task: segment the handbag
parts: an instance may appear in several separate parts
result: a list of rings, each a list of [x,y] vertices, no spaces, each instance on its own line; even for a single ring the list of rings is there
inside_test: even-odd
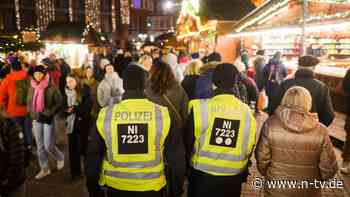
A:
[[[182,124],[183,126],[183,120],[180,114],[173,104],[168,97],[164,94],[163,93],[163,97],[165,100],[169,105],[174,112],[175,112],[176,116],[177,119],[181,126]]]

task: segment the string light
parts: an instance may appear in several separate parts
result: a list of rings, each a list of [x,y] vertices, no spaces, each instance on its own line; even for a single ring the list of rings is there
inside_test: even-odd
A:
[[[116,11],[115,4],[116,4],[115,0],[112,0],[111,3],[112,3],[111,7],[112,21],[112,32],[116,32]]]
[[[37,25],[40,30],[44,30],[50,22],[51,22],[55,20],[55,9],[54,0],[36,0],[36,10],[37,16],[39,16],[37,21]]]
[[[21,28],[21,24],[20,11],[20,7],[19,0],[15,0],[15,7],[16,17],[16,21],[17,29],[20,30]]]
[[[120,0],[120,5],[121,19],[121,23],[124,24],[129,25],[130,23],[130,13],[129,0]]]
[[[244,29],[252,25],[266,17],[267,17],[278,10],[286,6],[288,6],[289,0],[284,0],[275,4],[269,8],[261,14],[256,17],[252,19],[247,21],[237,28],[236,32],[240,32]],[[242,21],[243,21],[251,16],[249,15],[242,19]],[[253,14],[255,14],[254,12]]]
[[[73,0],[69,0],[69,19],[71,23],[73,20]]]

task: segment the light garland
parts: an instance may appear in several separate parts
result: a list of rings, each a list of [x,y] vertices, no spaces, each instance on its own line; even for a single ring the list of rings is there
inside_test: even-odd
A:
[[[116,4],[115,0],[112,0],[111,3],[112,3],[111,8],[111,10],[112,14],[111,12],[112,18],[112,32],[116,32],[116,6],[115,8]]]
[[[15,7],[16,17],[16,21],[17,29],[20,30],[21,28],[21,24],[20,11],[20,7],[19,0],[15,0]]]
[[[86,16],[85,20],[87,24],[89,24],[95,29],[100,32],[101,32],[101,6],[100,1],[92,0],[86,0],[85,3],[85,10]]]
[[[121,19],[121,23],[125,25],[129,25],[130,23],[130,9],[129,0],[120,0],[120,5]]]
[[[39,16],[37,21],[37,25],[40,30],[44,30],[50,22],[51,22],[55,20],[55,9],[54,0],[36,0],[36,10],[37,16]]]
[[[69,0],[69,18],[70,22],[73,22],[74,18],[73,13],[73,0]]]
[[[241,26],[238,28],[237,28],[236,32],[240,32],[247,27],[252,25],[261,20],[265,17],[267,17],[272,13],[276,11],[285,6],[289,6],[288,5],[289,0],[284,0],[277,3],[270,8],[265,11],[260,15],[245,23]]]

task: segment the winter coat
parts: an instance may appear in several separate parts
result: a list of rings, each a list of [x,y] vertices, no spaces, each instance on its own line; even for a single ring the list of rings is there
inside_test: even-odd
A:
[[[170,115],[175,121],[176,119],[180,129],[182,127],[187,118],[187,111],[188,101],[189,103],[188,97],[184,89],[178,84],[176,84],[168,90],[165,94],[177,111],[180,114],[182,121],[178,118],[175,111],[167,101],[164,97],[165,96],[159,95],[154,93],[151,88],[150,85],[147,85],[146,92],[146,97],[153,102],[154,102],[160,105],[168,107],[168,108],[170,112]]]
[[[313,71],[306,69],[298,69],[293,79],[289,79],[281,83],[276,91],[276,93],[271,101],[268,106],[270,116],[274,112],[281,102],[283,96],[288,89],[294,86],[300,86],[306,88],[310,93],[312,97],[312,107],[311,112],[317,113],[319,121],[324,125],[329,126],[332,122],[335,116],[330,94],[329,88],[322,82],[316,79]]]
[[[54,86],[50,83],[48,87],[45,90],[44,97],[45,106],[44,111],[40,113],[36,112],[34,112],[32,106],[33,104],[34,88],[30,85],[28,92],[27,99],[27,109],[29,112],[32,119],[32,120],[43,121],[44,123],[51,124],[53,118],[58,112],[61,106],[62,100],[62,96],[58,88],[59,87]]]
[[[264,57],[262,56],[257,56],[255,60],[254,59],[254,64],[255,74],[254,79],[258,87],[259,91],[259,92],[263,90],[264,86],[264,77],[263,70],[266,64],[266,61]]]
[[[98,81],[93,78],[89,79],[85,78],[82,80],[82,84],[88,86],[90,90],[90,94],[92,103],[91,108],[91,114],[94,119],[98,118],[97,117],[98,112],[100,107],[99,106],[97,99],[97,95]]]
[[[240,80],[242,84],[246,87],[247,95],[247,103],[245,103],[249,105],[250,106],[254,101],[255,103],[255,109],[257,109],[257,105],[258,101],[259,91],[257,86],[254,80],[251,78],[244,75],[241,75],[241,80]]]
[[[23,129],[17,125],[10,120],[0,117],[0,137],[3,143],[4,149],[8,153],[5,153],[5,158],[0,159],[2,169],[0,170],[5,170],[5,173],[0,174],[0,196],[6,196],[10,192],[15,190],[24,183],[26,178],[25,167],[25,150],[23,138],[21,134]]]
[[[280,106],[277,110],[275,115],[269,118],[264,124],[261,131],[261,135],[256,148],[255,153],[258,171],[268,180],[294,180],[300,183],[304,180],[328,180],[334,177],[338,169],[338,165],[331,141],[328,135],[328,131],[325,126],[318,122],[316,115],[299,109]],[[309,185],[309,189],[286,189],[274,190],[269,188],[265,188],[265,196],[280,197],[288,196],[289,197],[297,197],[301,196],[316,197],[321,196],[321,191]]]
[[[123,86],[123,82],[122,80],[116,72],[115,72],[110,76],[105,75],[105,77],[98,86],[97,92],[97,96],[98,102],[101,107],[105,107],[109,105],[110,104],[114,104],[118,103],[121,99],[122,95],[124,92]]]
[[[197,79],[195,91],[195,99],[201,99],[210,98],[214,95],[212,78],[213,76],[214,70],[218,64],[218,62],[210,62],[202,67],[201,67],[200,71],[200,75],[198,79]]]
[[[349,103],[350,99],[350,70],[349,68],[344,78],[343,79],[343,86],[342,86],[345,93],[348,98],[347,101],[348,101],[347,105],[348,105],[347,115],[350,116],[350,101]]]
[[[195,99],[196,84],[199,77],[199,75],[188,75],[186,76],[185,76],[181,84],[182,86],[186,92],[188,96],[189,100]]]
[[[268,97],[273,97],[278,86],[285,78],[288,74],[288,71],[281,61],[275,60],[273,59],[269,61],[269,62],[264,68],[263,70],[264,86]]]
[[[19,71],[13,71],[5,77],[5,79],[1,82],[0,89],[0,106],[5,108],[6,112],[11,116],[9,117],[22,117],[27,115],[27,110],[25,102],[25,96],[27,95],[26,90],[30,87],[25,87],[21,88],[20,84],[27,84],[27,85],[24,86],[30,86],[26,82],[29,81],[27,72],[23,70]],[[20,99],[24,97],[23,102],[18,102],[18,99]],[[21,97],[17,99],[17,95]]]
[[[64,94],[64,90],[66,85],[66,78],[71,71],[71,69],[69,65],[67,64],[63,64],[61,65],[60,66],[60,71],[61,75],[59,79],[59,87],[62,95]]]
[[[90,88],[86,85],[84,85],[81,91],[82,97],[80,102],[75,106],[74,107],[73,113],[75,114],[77,119],[88,119],[85,117],[90,117],[90,113],[92,102],[90,92]],[[62,97],[61,107],[60,110],[63,110],[63,114],[66,116],[67,116],[71,115],[65,111],[68,109],[67,96],[65,93]]]
[[[91,113],[92,107],[92,100],[90,88],[86,85],[84,85],[81,91],[82,96],[81,100],[78,104],[74,106],[72,114],[67,112],[68,108],[68,101],[67,96],[65,93],[63,96],[61,108],[63,116],[68,117],[70,116],[68,115],[74,114],[75,115],[72,133],[76,133],[79,137],[79,141],[80,149],[82,155],[85,155],[87,147],[89,133],[95,119],[92,119]]]
[[[57,87],[59,87],[60,83],[60,79],[62,75],[60,68],[55,66],[56,65],[51,65],[47,67],[49,75],[50,75],[50,79],[53,85]]]

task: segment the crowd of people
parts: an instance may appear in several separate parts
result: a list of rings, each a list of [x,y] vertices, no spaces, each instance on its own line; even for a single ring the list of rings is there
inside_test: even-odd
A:
[[[247,179],[254,149],[258,170],[267,180],[327,180],[333,178],[339,169],[328,133],[328,127],[335,118],[328,86],[315,79],[314,69],[320,61],[314,56],[304,56],[299,59],[297,71],[291,76],[281,60],[282,54],[278,52],[269,61],[261,49],[253,62],[254,76],[248,76],[249,62],[245,56],[241,58],[244,66],[238,68],[235,64],[223,62],[220,54],[215,52],[203,57],[198,53],[188,54],[172,50],[133,53],[127,52],[112,56],[96,55],[92,66],[84,66],[74,70],[63,60],[52,54],[37,64],[16,53],[9,54],[5,62],[0,64],[0,148],[1,152],[0,179],[0,197],[25,196],[25,169],[31,161],[38,161],[40,168],[34,179],[42,179],[50,175],[49,155],[57,161],[56,169],[61,170],[66,165],[64,161],[69,161],[71,182],[80,181],[85,171],[87,189],[91,197],[114,196],[158,196],[179,197],[183,195],[185,178],[189,182],[187,190],[188,197],[213,196],[240,196],[242,185]],[[320,196],[320,189],[315,187],[300,190],[265,188],[265,194],[272,196]],[[340,170],[344,173],[350,174],[350,135],[347,135],[343,153],[343,163]],[[56,145],[56,135],[67,135],[68,155],[64,154]],[[255,116],[264,110],[271,116],[263,124],[261,131],[257,131]],[[344,91],[350,95],[350,71],[344,79]],[[65,133],[58,132],[57,125],[62,118],[65,123]],[[260,105],[264,92],[269,99],[266,109]],[[350,119],[348,115],[345,131],[350,132]]]

